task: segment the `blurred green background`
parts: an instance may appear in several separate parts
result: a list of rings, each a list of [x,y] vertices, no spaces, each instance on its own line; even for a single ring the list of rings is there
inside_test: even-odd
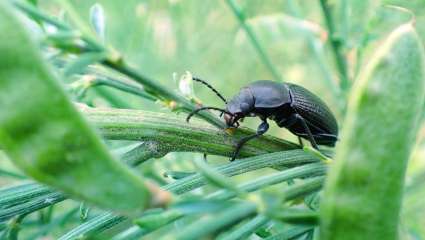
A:
[[[170,88],[178,90],[178,81],[181,75],[187,71],[209,82],[228,98],[234,95],[242,86],[259,79],[271,79],[276,80],[271,71],[264,63],[235,16],[225,1],[175,0],[127,0],[123,1],[111,0],[96,1],[92,0],[73,0],[72,3],[81,17],[88,22],[90,7],[97,2],[104,8],[106,19],[106,42],[123,54],[125,59],[144,74],[153,78]],[[345,101],[331,85],[338,85],[338,75],[328,40],[328,36],[319,2],[314,0],[246,0],[237,2],[243,11],[259,42],[283,81],[296,83],[309,89],[325,100],[336,115],[342,128]],[[425,0],[375,0],[355,1],[347,1],[353,8],[347,12],[342,11],[341,1],[331,1],[338,36],[342,39],[342,48],[347,60],[350,79],[355,79],[373,52],[389,32],[397,26],[410,20],[413,14],[416,19],[416,26],[421,38],[425,42]],[[406,183],[406,191],[402,216],[402,228],[403,238],[418,239],[425,239],[425,152],[425,126],[423,124],[409,167]],[[186,170],[192,167],[188,159],[195,157],[202,157],[202,154],[173,153],[158,161],[151,161],[149,167],[157,170],[159,175],[165,170]],[[120,107],[143,109],[153,111],[169,111],[159,105],[120,92],[104,88],[108,93],[124,103]],[[195,94],[206,105],[222,107],[223,103],[208,89],[195,83]],[[63,14],[55,1],[41,0],[41,8],[57,16]],[[269,133],[295,142],[296,138],[287,131],[273,125]],[[109,105],[95,92],[91,90],[85,100],[93,105],[100,106]],[[17,171],[4,156],[0,155],[0,168]],[[0,173],[0,187],[19,181]],[[255,128],[258,123],[257,119],[248,119],[243,125]],[[214,161],[228,161],[223,158],[209,157]],[[143,171],[149,172],[145,164]]]

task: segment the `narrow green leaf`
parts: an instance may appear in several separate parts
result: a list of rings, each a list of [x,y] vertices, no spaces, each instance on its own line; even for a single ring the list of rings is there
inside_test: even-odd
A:
[[[319,212],[306,209],[288,208],[290,209],[285,209],[278,211],[268,213],[270,214],[272,218],[281,220],[281,221],[293,224],[304,225],[318,225],[319,221],[319,218],[318,213]]]
[[[200,159],[195,159],[193,162],[200,171],[201,174],[208,182],[221,188],[228,189],[226,190],[232,191],[239,195],[245,194],[244,193],[244,192],[237,188],[235,183],[229,178],[221,174],[213,168],[209,166],[206,162]]]
[[[28,175],[40,181],[60,189],[69,195],[103,207],[128,212],[139,211],[164,200],[162,193],[152,183],[148,186],[136,175],[132,173],[109,154],[100,139],[81,116],[68,99],[59,83],[51,73],[44,63],[28,33],[24,29],[7,2],[1,2],[0,13],[0,51],[2,55],[0,62],[0,143],[12,161]],[[156,200],[150,196],[155,194]]]
[[[325,165],[321,163],[313,163],[285,170],[281,172],[253,180],[238,186],[238,188],[248,192],[252,192],[262,188],[281,183],[288,180],[298,178],[304,178],[324,174],[326,169]],[[90,220],[72,230],[73,233],[67,233],[68,238],[63,239],[71,239],[76,236],[83,235],[87,236],[100,231],[106,229],[112,219],[118,219],[122,221],[126,218],[119,218],[119,216],[107,215],[110,217],[105,218],[101,215]],[[193,189],[192,187],[199,187],[205,184],[205,180],[198,174],[199,177],[194,178],[190,177],[176,181],[163,187],[176,194],[182,194]],[[274,161],[283,159],[281,153],[279,158],[263,160],[247,158],[242,161],[236,161],[229,164],[229,168],[225,167],[217,167],[216,170],[223,174],[230,175],[241,174],[245,172],[240,169],[247,169],[254,170],[248,165],[241,165],[235,163],[251,162],[251,166],[261,167],[261,165],[253,164],[253,161],[260,161],[266,163],[272,164]],[[233,191],[219,190],[207,196],[208,199],[221,201],[228,200],[236,196]],[[309,182],[290,186],[287,192],[295,192],[295,189],[303,190],[309,188],[308,186],[317,185],[315,182]],[[168,209],[173,213],[162,213],[166,216],[175,216],[177,219],[184,216],[184,212],[173,209]],[[146,230],[139,234],[143,235],[148,233],[153,229],[151,224],[151,229],[148,231]],[[295,150],[294,152],[305,155],[301,150]],[[176,216],[179,211],[180,216]],[[161,225],[159,224],[155,226],[161,227]]]
[[[337,146],[335,160],[328,177],[324,196],[321,207],[321,240],[338,239],[383,239],[390,240],[397,239],[399,213],[401,204],[404,175],[407,163],[416,133],[419,118],[424,99],[424,49],[411,23],[398,27],[381,46],[360,77],[354,88],[349,101],[348,115],[345,121],[340,144]]]
[[[18,215],[25,215],[44,208],[65,200],[66,198],[63,194],[56,192],[52,192],[41,197],[35,198],[30,201],[14,206],[13,206],[3,209],[0,210],[0,222],[3,222],[8,220]]]
[[[168,235],[162,238],[163,240],[174,239],[180,240],[201,239],[205,236],[221,231],[227,227],[231,226],[245,218],[254,215],[256,212],[256,206],[255,204],[243,202],[244,203],[238,203],[209,217],[200,219],[200,220],[184,228],[174,236]]]
[[[250,26],[246,23],[246,19],[245,15],[242,10],[234,0],[227,0],[226,2],[229,7],[232,11],[233,13],[240,23],[243,30],[244,30],[253,46],[254,47],[263,63],[267,68],[273,76],[274,80],[281,82],[283,81],[283,78],[271,60],[263,45],[261,45],[256,35]]]
[[[13,206],[32,200],[35,198],[49,194],[54,192],[54,190],[46,186],[44,186],[34,183],[29,183],[6,188],[0,189],[0,209],[4,209]]]
[[[313,227],[307,226],[295,226],[297,227],[292,227],[287,230],[269,237],[265,238],[265,240],[287,240],[294,239],[308,232],[309,231],[313,230]]]
[[[147,230],[156,229],[169,223],[181,217],[181,212],[176,210],[171,210],[169,211],[160,212],[158,213],[146,214],[140,218],[135,220],[134,223],[138,225],[140,227]]]
[[[67,65],[64,71],[64,76],[69,76],[73,74],[83,73],[87,67],[91,64],[100,62],[106,58],[106,54],[102,52],[89,52],[91,53],[87,53],[80,55],[73,61]]]
[[[106,212],[89,220],[77,228],[75,228],[59,238],[59,240],[68,240],[85,237],[95,232],[101,232],[106,229],[108,229],[117,224],[122,222],[126,218],[123,216],[117,216],[110,212]]]
[[[220,240],[233,240],[244,239],[248,239],[250,235],[254,233],[257,229],[266,224],[269,220],[268,218],[262,215],[259,215],[242,225],[243,226],[238,227],[233,231],[223,236],[218,238]]]
[[[194,172],[190,172],[174,171],[168,171],[164,173],[163,176],[169,178],[176,180],[178,180],[189,176],[195,174]]]

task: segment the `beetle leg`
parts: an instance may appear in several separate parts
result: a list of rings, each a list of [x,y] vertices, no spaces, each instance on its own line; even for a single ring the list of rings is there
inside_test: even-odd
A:
[[[247,142],[264,134],[268,130],[269,126],[269,125],[266,120],[262,120],[264,121],[258,126],[256,134],[251,135],[241,139],[237,144],[236,147],[235,151],[230,161],[233,161],[238,155],[243,145]]]
[[[319,149],[317,144],[310,130],[303,117],[301,116],[297,113],[295,113],[294,116],[300,121],[304,128],[306,132],[310,142],[314,148],[318,150]]]
[[[304,147],[301,137],[298,136],[298,141],[300,146],[303,147]]]

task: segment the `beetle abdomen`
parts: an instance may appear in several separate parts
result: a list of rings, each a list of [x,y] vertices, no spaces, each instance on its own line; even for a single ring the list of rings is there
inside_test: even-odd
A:
[[[305,119],[308,125],[310,125],[312,132],[316,132],[318,134],[328,134],[338,136],[338,127],[337,122],[334,116],[331,111],[325,103],[318,97],[306,89],[300,86],[294,84],[286,83],[290,91],[292,99],[292,108]],[[323,143],[327,145],[329,144]]]

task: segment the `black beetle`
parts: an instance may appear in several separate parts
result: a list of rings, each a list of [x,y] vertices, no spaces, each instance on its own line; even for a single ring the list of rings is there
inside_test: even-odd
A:
[[[242,138],[237,144],[232,160],[236,158],[242,146],[248,141],[262,135],[268,130],[269,126],[267,119],[275,121],[278,126],[286,128],[298,137],[301,144],[301,138],[307,139],[315,149],[318,149],[318,145],[334,146],[338,135],[338,124],[333,114],[324,102],[318,97],[303,87],[290,83],[279,83],[274,81],[266,80],[256,81],[241,89],[239,93],[229,102],[216,90],[210,85],[199,78],[193,77],[193,80],[204,84],[216,93],[226,103],[226,109],[211,107],[202,107],[191,112],[186,119],[188,122],[192,116],[200,111],[208,109],[217,110],[224,114],[224,118],[228,127],[239,127],[239,121],[246,117],[259,117],[262,121],[257,130],[256,134]]]

